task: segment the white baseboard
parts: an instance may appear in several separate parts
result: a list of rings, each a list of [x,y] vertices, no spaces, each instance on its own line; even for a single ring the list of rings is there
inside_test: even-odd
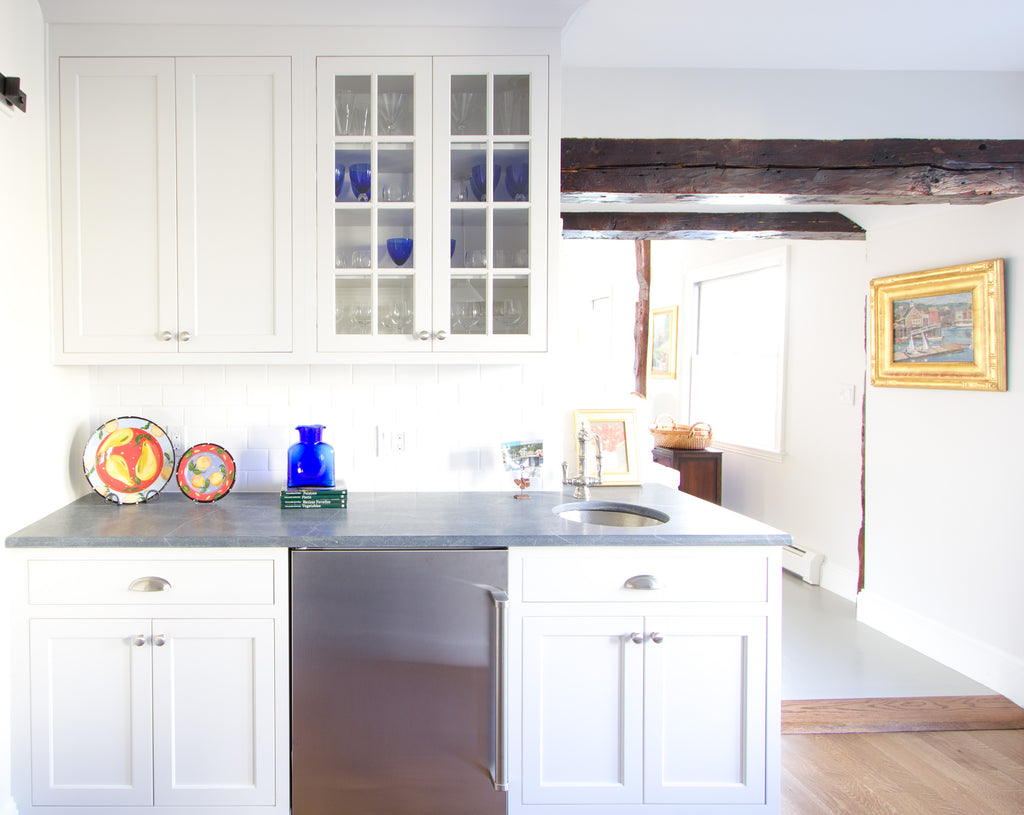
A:
[[[1024,660],[876,595],[866,589],[857,596],[857,620],[876,629],[898,641],[992,689],[1020,706],[1024,706]]]
[[[852,602],[857,602],[859,576],[856,571],[834,564],[826,557],[822,563],[820,583],[821,587],[842,597]]]

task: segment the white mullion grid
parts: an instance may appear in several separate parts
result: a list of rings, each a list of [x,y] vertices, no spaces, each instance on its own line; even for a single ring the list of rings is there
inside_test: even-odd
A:
[[[495,75],[490,70],[487,74],[486,95],[485,159],[486,165],[485,182],[487,186],[485,192],[485,259],[485,336],[491,336],[493,332],[493,272],[494,264],[493,227],[495,186],[494,181],[494,104],[495,98],[494,81]]]
[[[378,249],[379,237],[379,221],[380,185],[378,173],[378,134],[377,129],[378,73],[372,72],[370,76],[371,85],[370,90],[368,131],[370,155],[370,177],[371,183],[369,204],[371,217],[370,232],[370,278],[371,336],[377,336],[379,325],[379,253]]]

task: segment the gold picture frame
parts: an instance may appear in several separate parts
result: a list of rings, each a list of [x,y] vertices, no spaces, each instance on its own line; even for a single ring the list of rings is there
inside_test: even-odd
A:
[[[1006,357],[1004,267],[1002,259],[987,261],[876,279],[870,282],[869,330],[871,385],[883,387],[935,388],[998,391],[1006,391]]]
[[[675,380],[677,375],[677,342],[678,306],[652,309],[651,316],[650,376],[655,379],[664,379]]]
[[[611,486],[640,485],[639,458],[636,411],[631,409],[578,409],[574,411],[574,438],[576,438],[582,422],[586,422],[591,430],[601,438],[602,454],[602,485]],[[575,444],[577,459],[579,455],[578,437]]]

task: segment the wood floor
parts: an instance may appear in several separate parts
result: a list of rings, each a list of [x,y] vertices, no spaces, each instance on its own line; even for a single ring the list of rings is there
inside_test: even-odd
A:
[[[980,696],[952,696],[782,701],[782,734],[787,734],[931,731],[1024,729],[1024,710],[1005,697],[998,695]]]
[[[1012,815],[1024,812],[1024,730],[791,735],[782,736],[782,815]]]

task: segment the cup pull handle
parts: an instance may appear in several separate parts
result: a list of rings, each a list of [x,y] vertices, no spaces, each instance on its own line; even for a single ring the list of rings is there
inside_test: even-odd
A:
[[[634,590],[657,590],[661,588],[659,583],[655,576],[651,575],[637,575],[628,579],[624,584],[624,588]]]
[[[134,592],[157,592],[170,590],[171,584],[164,578],[153,576],[147,576],[133,580],[129,585],[128,590]]]

